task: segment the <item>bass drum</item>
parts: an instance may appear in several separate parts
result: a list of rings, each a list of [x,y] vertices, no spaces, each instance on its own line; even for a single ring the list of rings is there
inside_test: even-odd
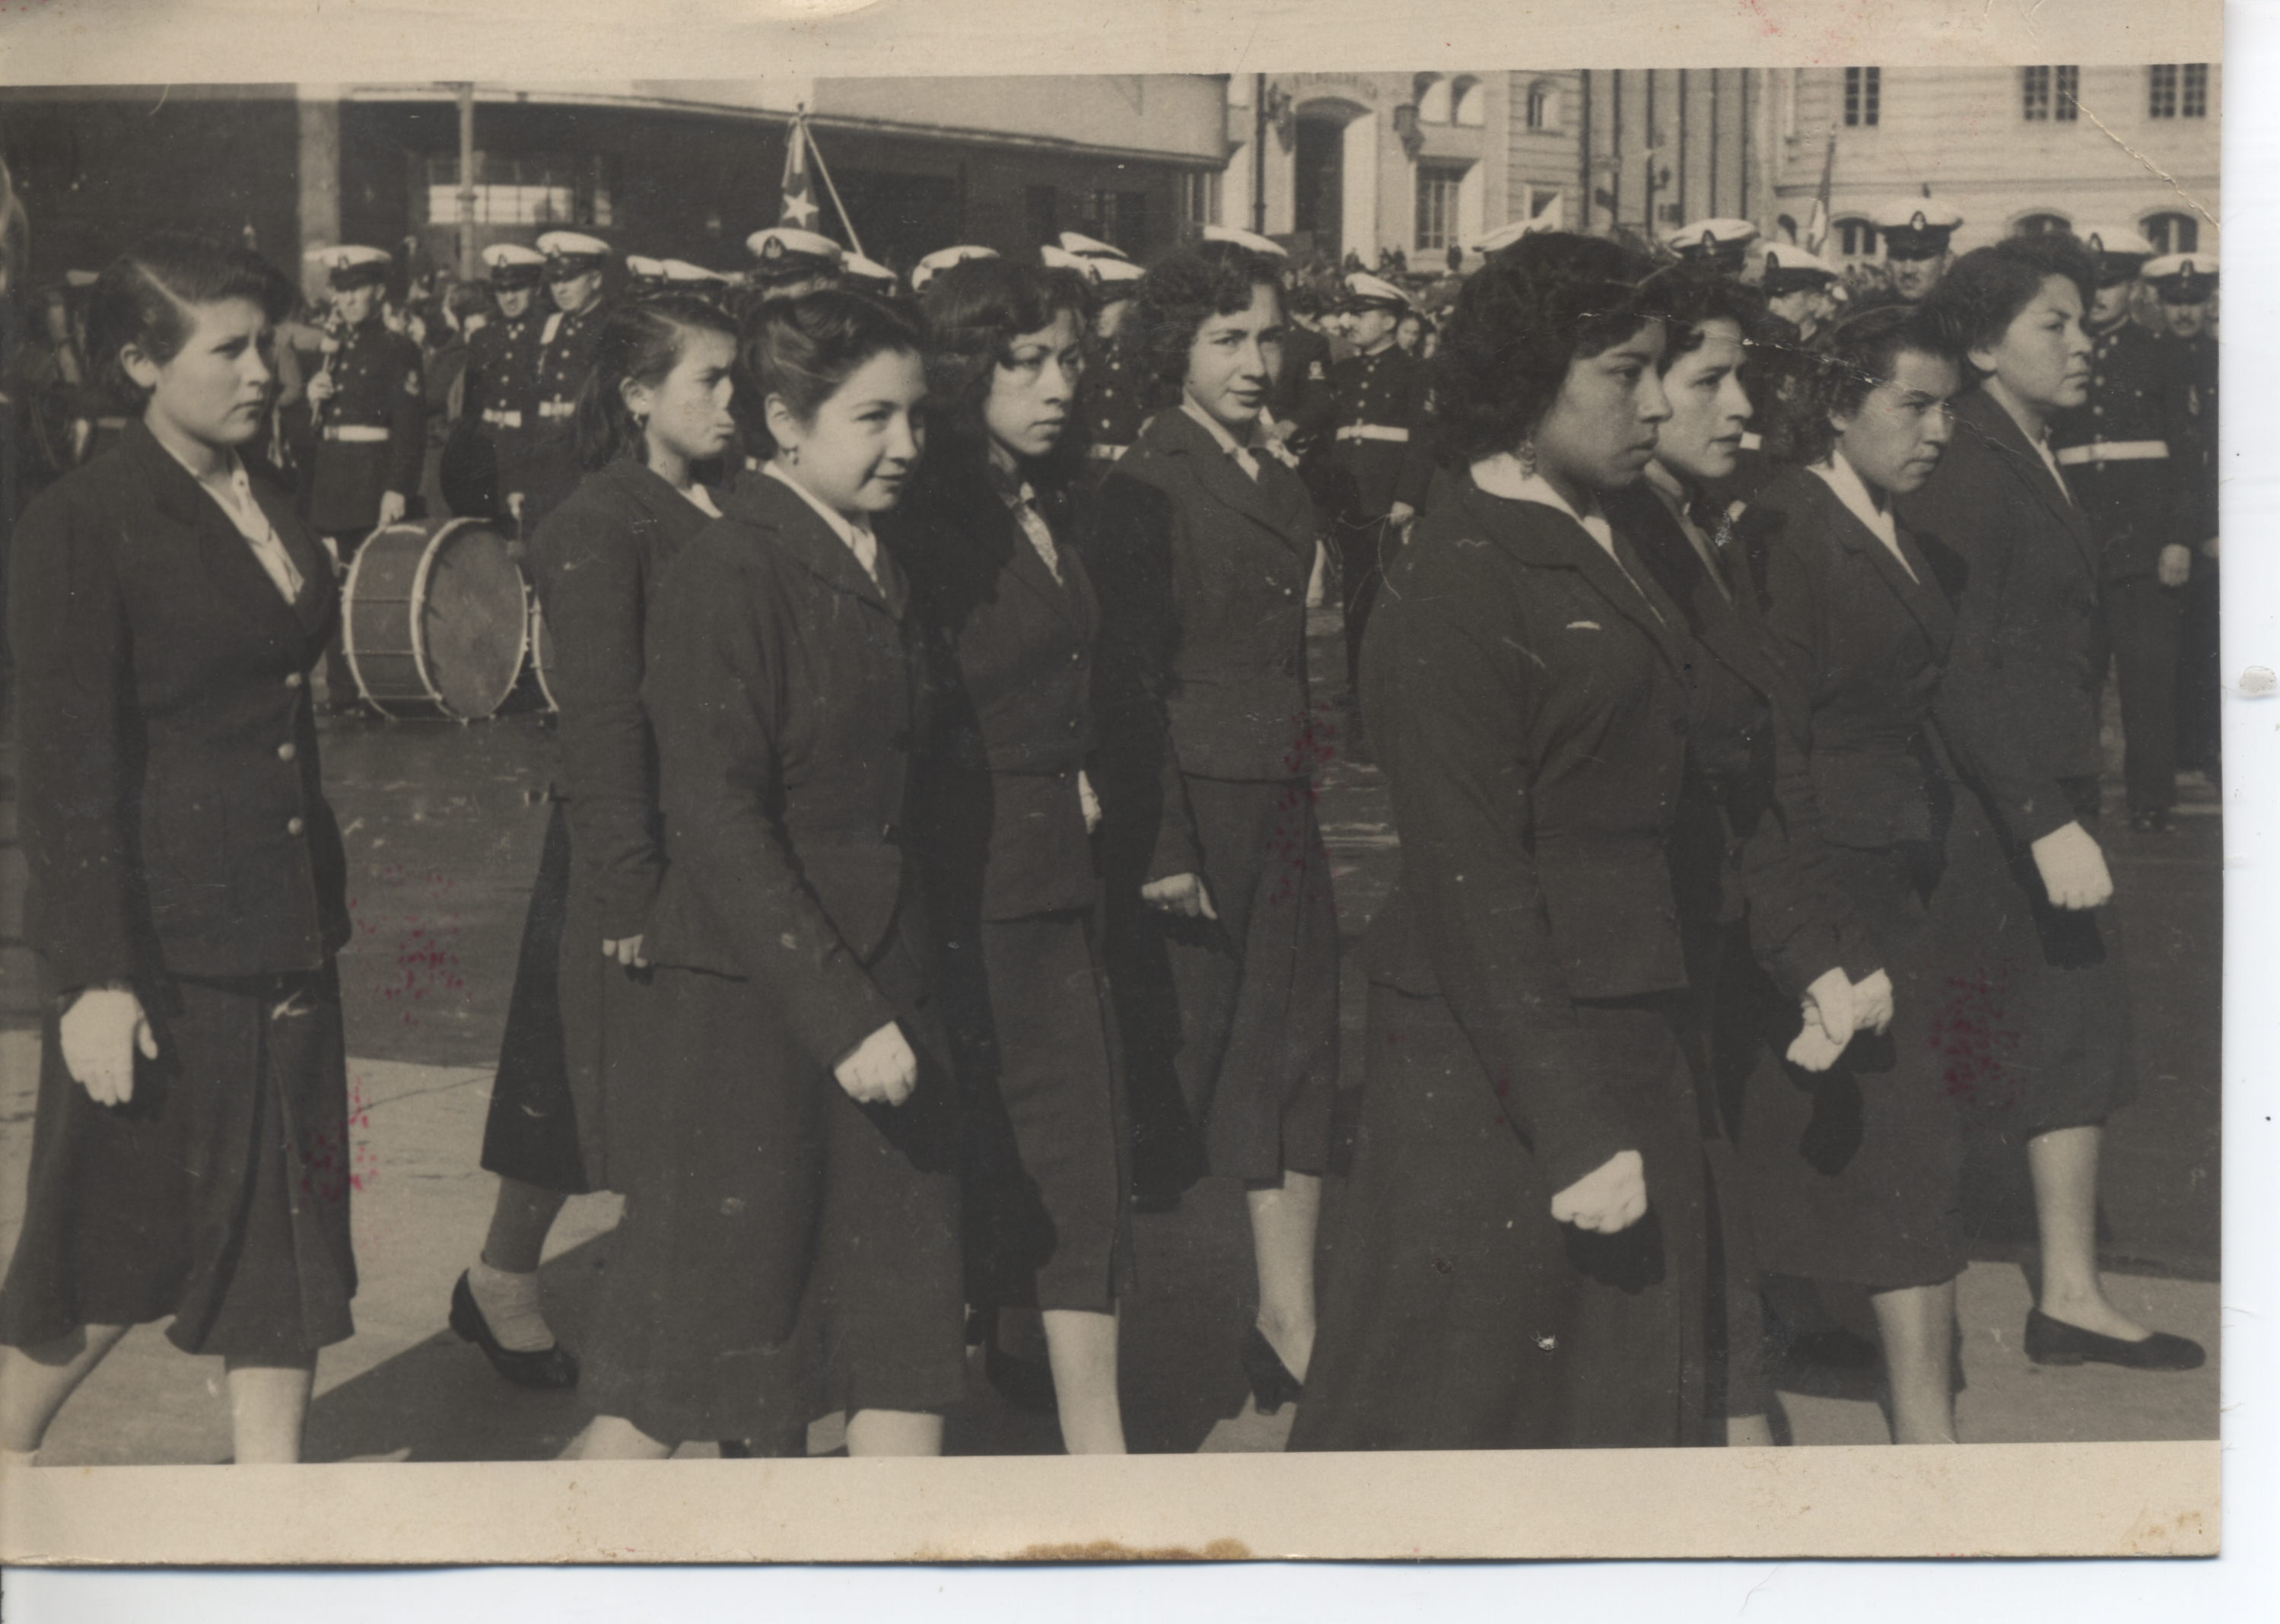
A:
[[[529,593],[529,642],[530,671],[546,710],[551,713],[559,713],[559,704],[551,684],[554,653],[542,602],[535,589]]]
[[[425,523],[404,522],[378,529],[363,543],[353,561],[343,592],[343,650],[365,701],[388,717],[470,720],[490,718],[511,693],[523,665],[529,636],[523,580],[506,541],[489,520],[457,519]]]

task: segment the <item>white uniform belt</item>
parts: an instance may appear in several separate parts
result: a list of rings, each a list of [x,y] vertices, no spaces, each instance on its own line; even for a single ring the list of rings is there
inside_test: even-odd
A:
[[[2076,466],[2116,461],[2165,459],[2171,455],[2167,443],[2159,440],[2125,442],[2099,442],[2058,450],[2054,458],[2060,466]]]
[[[1117,445],[1095,443],[1088,448],[1089,454],[1092,458],[1113,461],[1121,458],[1130,448],[1127,445]]]
[[[390,429],[384,426],[345,425],[327,425],[324,431],[325,440],[353,443],[385,443],[390,439]]]
[[[1336,432],[1336,439],[1342,442],[1365,440],[1406,443],[1411,438],[1411,431],[1406,427],[1368,424],[1342,426]]]
[[[499,409],[485,409],[481,415],[482,421],[492,426],[516,428],[521,427],[523,415],[521,412]]]
[[[574,410],[575,401],[558,398],[541,403],[537,409],[539,416],[543,419],[556,419],[571,417]]]

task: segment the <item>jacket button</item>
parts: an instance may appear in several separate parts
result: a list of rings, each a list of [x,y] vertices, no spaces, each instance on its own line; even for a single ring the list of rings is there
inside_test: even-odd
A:
[[[302,818],[296,816],[289,819],[286,826],[287,833],[290,835],[297,837],[305,832],[305,823]]]
[[[297,672],[288,673],[284,681],[288,689],[297,689],[303,686],[304,679],[303,673]]]
[[[281,761],[290,762],[295,759],[297,753],[296,745],[290,741],[279,745],[276,754]]]

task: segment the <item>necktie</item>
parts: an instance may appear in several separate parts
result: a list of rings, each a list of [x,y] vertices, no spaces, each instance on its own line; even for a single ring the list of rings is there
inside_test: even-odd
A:
[[[1058,556],[1058,549],[1050,527],[1036,507],[1033,488],[1024,483],[1010,504],[1029,542],[1057,581],[1063,580]]]
[[[250,547],[258,561],[289,604],[296,601],[304,583],[300,573],[252,494],[249,478],[241,461],[234,469],[228,500],[223,504],[233,523]]]

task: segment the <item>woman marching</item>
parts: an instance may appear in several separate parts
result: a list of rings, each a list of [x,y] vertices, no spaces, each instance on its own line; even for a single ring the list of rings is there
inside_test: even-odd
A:
[[[2100,919],[2114,890],[2095,830],[2099,813],[2099,698],[2105,662],[2096,544],[2047,444],[2052,415],[2087,398],[2093,347],[2082,322],[2095,289],[2087,253],[2070,236],[2014,237],[1958,260],[1935,297],[1963,338],[1976,387],[1957,404],[1955,441],[1937,473],[1899,510],[1955,602],[1956,628],[1941,711],[1968,781],[1949,847],[1950,874],[1933,909],[1952,967],[1963,981],[1949,1028],[1983,1035],[1984,1049],[1956,1058],[1959,1079],[1983,1121],[2025,1145],[2040,1237],[2041,1290],[2025,1327],[2024,1349],[2036,1363],[2104,1362],[2137,1369],[2192,1369],[2206,1358],[2198,1343],[2140,1327],[2106,1297],[2095,1248],[2098,1172],[2106,1120],[2130,1097],[2128,1002],[2111,916]]]
[[[628,1160],[620,1243],[586,1358],[597,1417],[578,1447],[585,1458],[660,1458],[688,1439],[741,1440],[793,1451],[812,1419],[843,1409],[851,1454],[938,1454],[944,1410],[964,1389],[955,1088],[939,1064],[928,938],[908,841],[913,742],[924,733],[924,650],[901,569],[876,546],[872,523],[902,497],[923,443],[924,365],[916,322],[867,296],[834,290],[762,304],[740,347],[774,455],[678,559],[655,611],[646,700],[658,741],[668,868],[644,936],[659,1007],[638,1152]]]
[[[1777,1059],[1796,1018],[1777,1007],[1761,1008],[1758,1025],[1769,1038],[1747,1083],[1739,1124],[1760,1261],[1774,1273],[1865,1289],[1876,1315],[1890,1390],[1895,1443],[1955,1443],[1950,1369],[1957,1277],[1966,1259],[1961,1201],[1962,1128],[1942,1050],[1940,1013],[1949,991],[1926,906],[1941,879],[1953,802],[1947,758],[1933,720],[1953,637],[1953,618],[1930,564],[1894,507],[1932,476],[1953,437],[1952,400],[1961,386],[1961,352],[1951,327],[1925,306],[1883,305],[1834,327],[1806,386],[1794,439],[1804,463],[1776,476],[1745,521],[1762,566],[1768,631],[1810,704],[1810,770],[1828,860],[1887,983],[1877,989],[1890,1031],[1860,1033],[1829,1069],[1811,1073]]]
[[[1665,850],[1685,771],[1688,665],[1697,657],[1682,614],[1601,512],[1601,496],[1640,477],[1670,410],[1658,372],[1665,333],[1636,303],[1642,263],[1615,242],[1551,233],[1528,235],[1468,280],[1449,321],[1436,374],[1443,444],[1466,461],[1390,573],[1364,662],[1364,707],[1390,783],[1402,848],[1399,879],[1369,929],[1369,1063],[1350,1190],[1329,1257],[1322,1336],[1290,1447],[1325,1450],[1677,1445],[1703,1442],[1704,1137],[1690,1069],[1685,973]]]
[[[285,496],[250,478],[242,450],[262,429],[273,392],[272,332],[292,296],[281,275],[247,251],[185,233],[146,240],[103,272],[92,299],[89,351],[109,392],[136,411],[119,446],[46,491],[15,531],[12,607],[19,702],[22,839],[31,878],[25,914],[44,997],[43,1049],[25,1224],[0,1299],[0,1459],[28,1465],[57,1410],[133,1325],[173,1317],[167,1338],[187,1352],[223,1356],[238,1464],[297,1461],[319,1349],[349,1338],[353,1291],[346,1072],[335,954],[349,937],[342,843],[321,790],[308,678],[337,619],[332,569]]]
[[[612,1130],[640,1113],[653,1046],[643,936],[665,869],[654,743],[641,702],[647,615],[674,557],[720,512],[715,497],[691,472],[731,444],[736,329],[724,312],[697,295],[666,294],[612,310],[597,339],[595,366],[578,398],[574,425],[586,476],[573,495],[540,523],[529,555],[556,655],[549,677],[558,704],[562,770],[523,939],[481,1162],[501,1181],[484,1247],[453,1289],[450,1322],[508,1381],[538,1389],[574,1385],[578,1364],[557,1342],[542,1312],[537,1273],[547,1234],[568,1196],[623,1188]]]
[[[1316,1329],[1313,1256],[1336,1069],[1337,939],[1329,874],[1313,805],[1304,603],[1318,538],[1311,501],[1296,472],[1257,438],[1279,360],[1283,327],[1275,262],[1234,242],[1210,242],[1168,254],[1145,274],[1125,330],[1146,374],[1177,404],[1158,412],[1096,491],[1083,552],[1102,605],[1099,694],[1105,869],[1121,985],[1117,995],[1136,1089],[1152,1081],[1166,1112],[1136,1123],[1136,1172],[1165,1200],[1204,1173],[1244,1180],[1261,1301],[1240,1355],[1259,1408],[1270,1413],[1300,1394]]]
[[[919,841],[931,926],[941,943],[945,1022],[974,1122],[966,1202],[968,1300],[986,1310],[1039,1310],[1065,1443],[1072,1453],[1124,1451],[1117,1389],[1117,1303],[1130,1283],[1122,1115],[1098,946],[1098,886],[1089,835],[1100,817],[1085,766],[1094,745],[1090,690],[1098,610],[1083,566],[1055,527],[1083,458],[1072,440],[1089,295],[1077,275],[992,258],[966,261],[932,278],[924,292],[934,429],[915,490],[880,528],[937,650],[936,714],[924,755]],[[1016,1391],[994,1341],[989,1360],[1017,1402],[1045,1395]]]

